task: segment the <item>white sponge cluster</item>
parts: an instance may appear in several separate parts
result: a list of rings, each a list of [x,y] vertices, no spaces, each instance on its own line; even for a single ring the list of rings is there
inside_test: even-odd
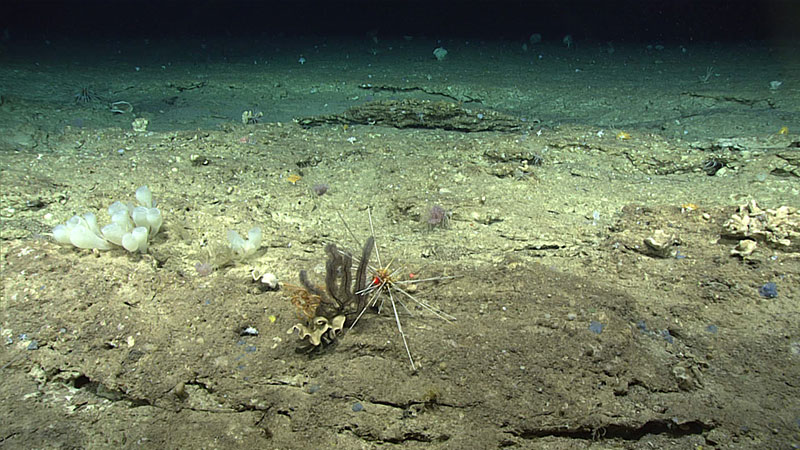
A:
[[[61,243],[73,245],[78,248],[108,250],[120,246],[131,252],[146,252],[149,239],[156,235],[163,223],[161,211],[155,205],[151,192],[146,185],[136,190],[137,206],[117,201],[108,207],[108,212],[111,219],[111,223],[99,229],[96,217],[93,213],[86,213],[81,216],[75,215],[64,224],[56,226],[53,230],[54,239]]]
[[[254,254],[260,248],[262,237],[262,230],[258,227],[253,227],[248,232],[248,239],[244,239],[235,231],[229,230],[227,235],[231,250],[240,258],[244,259]]]

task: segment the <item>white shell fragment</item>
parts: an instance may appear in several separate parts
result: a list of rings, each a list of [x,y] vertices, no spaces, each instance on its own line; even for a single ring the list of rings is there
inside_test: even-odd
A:
[[[266,273],[260,277],[260,283],[266,288],[270,290],[274,290],[278,288],[279,284],[277,277],[272,273]]]
[[[259,288],[263,291],[273,291],[279,289],[279,282],[277,276],[270,272],[265,271],[261,269],[256,268],[251,271],[253,281],[257,283]]]
[[[132,104],[126,101],[117,101],[110,104],[110,112],[117,114],[125,114],[133,112],[133,108]]]
[[[257,329],[253,327],[247,327],[241,331],[240,335],[245,336],[257,336],[259,333]]]

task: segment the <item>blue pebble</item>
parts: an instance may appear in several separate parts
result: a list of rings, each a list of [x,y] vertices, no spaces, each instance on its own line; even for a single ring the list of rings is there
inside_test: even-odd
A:
[[[718,330],[718,328],[716,325],[712,324],[711,324],[706,327],[706,331],[713,334],[716,334]]]
[[[759,293],[762,297],[769,298],[775,298],[778,296],[777,287],[776,283],[772,282],[768,282],[759,288]]]
[[[599,334],[602,332],[605,325],[599,322],[595,321],[591,321],[591,322],[589,326],[589,330],[597,334]]]
[[[663,329],[665,330],[661,330],[660,334],[664,340],[671,344],[675,343],[674,342],[674,338],[672,337],[668,329]]]
[[[648,328],[647,328],[645,320],[639,320],[636,324],[637,328],[641,330],[643,332],[648,332]]]
[[[36,350],[39,348],[38,343],[36,340],[32,340],[27,347],[27,350]]]
[[[357,402],[352,405],[352,411],[355,412],[359,412],[364,410],[364,409],[363,405],[359,402]]]

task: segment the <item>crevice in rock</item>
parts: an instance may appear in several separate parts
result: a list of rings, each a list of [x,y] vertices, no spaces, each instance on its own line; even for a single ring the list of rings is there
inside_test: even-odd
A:
[[[704,433],[712,429],[712,425],[696,420],[679,423],[673,420],[651,420],[637,427],[621,424],[609,424],[597,427],[582,426],[575,428],[544,428],[515,430],[510,432],[515,436],[527,439],[532,439],[546,437],[561,437],[573,439],[592,440],[617,439],[628,440],[638,440],[647,435],[656,435],[665,434],[672,437],[679,437]]]
[[[84,390],[96,396],[113,402],[122,401],[129,401],[132,407],[145,406],[152,406],[152,402],[148,399],[144,399],[131,396],[118,389],[112,389],[101,383],[92,379],[85,374],[64,372],[59,372],[59,377],[53,379],[61,382],[66,385],[71,385],[76,389]],[[69,374],[69,377],[64,377],[63,374]]]

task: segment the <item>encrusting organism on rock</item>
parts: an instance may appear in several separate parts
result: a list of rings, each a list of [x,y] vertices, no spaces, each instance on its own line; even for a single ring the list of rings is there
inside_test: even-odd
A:
[[[353,260],[352,254],[340,251],[335,244],[328,244],[325,249],[328,256],[326,266],[325,289],[314,286],[308,278],[306,270],[300,271],[300,286],[287,286],[292,302],[298,310],[298,315],[301,321],[290,329],[288,333],[298,332],[301,339],[308,339],[312,347],[330,343],[341,333],[345,325],[354,322],[355,316],[367,307],[366,278],[370,255],[374,246],[374,240],[370,237],[364,245],[354,279],[351,271]]]
[[[455,321],[454,317],[412,294],[418,284],[456,278],[452,276],[421,278],[411,272],[403,277],[404,269],[393,264],[393,259],[384,264],[377,246],[370,212],[371,236],[364,245],[354,278],[350,272],[355,258],[349,253],[340,250],[333,243],[326,246],[327,255],[325,289],[315,286],[308,278],[306,271],[300,271],[300,286],[286,285],[291,301],[297,309],[298,317],[301,321],[289,330],[290,334],[297,330],[301,339],[309,338],[310,350],[332,342],[343,332],[346,325],[351,330],[368,309],[381,313],[385,301],[389,304],[412,369],[416,368],[400,318],[400,309],[412,314],[405,302],[411,300],[420,308],[447,322]],[[374,251],[378,266],[371,266],[368,261]]]

